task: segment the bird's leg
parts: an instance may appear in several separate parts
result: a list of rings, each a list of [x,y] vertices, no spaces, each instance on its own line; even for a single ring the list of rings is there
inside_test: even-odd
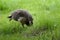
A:
[[[22,23],[23,28],[24,28],[24,24]]]
[[[11,21],[13,19],[11,18],[8,20]]]

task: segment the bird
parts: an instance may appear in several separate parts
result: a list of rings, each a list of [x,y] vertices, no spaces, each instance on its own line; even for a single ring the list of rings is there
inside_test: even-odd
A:
[[[12,19],[21,23],[24,28],[24,24],[26,24],[28,26],[34,25],[33,24],[33,18],[31,14],[26,10],[21,10],[21,9],[13,11],[12,11],[10,15],[8,17],[10,22]]]

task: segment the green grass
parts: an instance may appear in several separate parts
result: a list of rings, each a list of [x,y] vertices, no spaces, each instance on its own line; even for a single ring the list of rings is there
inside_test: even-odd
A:
[[[60,40],[60,0],[0,0],[0,40]],[[32,21],[34,22],[32,26],[30,27],[29,27],[25,25],[25,28],[22,27],[21,23],[14,21],[15,20],[9,21],[9,19],[7,18],[11,11],[16,10],[17,9],[24,9],[28,10],[33,17],[34,20]]]

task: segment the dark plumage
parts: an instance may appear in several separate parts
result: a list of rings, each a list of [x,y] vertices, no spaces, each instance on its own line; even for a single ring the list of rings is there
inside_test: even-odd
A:
[[[13,18],[16,22],[17,21],[21,22],[21,23],[23,27],[25,23],[28,27],[29,26],[33,24],[33,19],[31,15],[30,15],[28,11],[24,10],[15,10],[17,11],[13,11],[11,15],[7,17],[10,18],[10,22]]]

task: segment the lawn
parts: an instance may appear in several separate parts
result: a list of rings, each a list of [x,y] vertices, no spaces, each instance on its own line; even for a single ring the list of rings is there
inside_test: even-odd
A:
[[[60,40],[60,0],[0,0],[0,40]],[[18,9],[25,9],[29,11],[33,18],[33,25],[31,26],[27,26],[25,25],[24,29],[21,24],[21,23],[14,21],[15,20],[9,21],[10,20],[6,17],[8,17],[9,14],[10,16],[11,11],[12,11]]]

